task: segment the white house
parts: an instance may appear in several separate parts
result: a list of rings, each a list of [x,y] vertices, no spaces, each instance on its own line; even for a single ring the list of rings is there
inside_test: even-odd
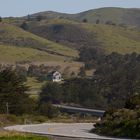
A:
[[[52,71],[48,76],[49,80],[50,80],[54,82],[61,82],[63,80],[62,77],[61,73],[57,71]]]

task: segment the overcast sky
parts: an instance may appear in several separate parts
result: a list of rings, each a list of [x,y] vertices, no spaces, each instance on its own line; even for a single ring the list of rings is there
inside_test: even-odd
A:
[[[103,7],[114,7],[133,8],[140,8],[140,0],[0,0],[0,16],[4,17],[9,16],[25,16],[25,15],[43,11],[54,11],[68,13],[76,13],[91,9],[93,9]]]

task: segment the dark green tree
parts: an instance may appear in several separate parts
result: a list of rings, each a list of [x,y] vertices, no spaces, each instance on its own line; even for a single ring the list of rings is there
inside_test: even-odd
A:
[[[80,70],[79,74],[78,75],[83,78],[86,76],[85,69],[85,67],[81,67]]]
[[[117,137],[133,138],[139,139],[140,137],[140,119],[139,121],[140,115],[140,95],[133,95],[135,96],[131,96],[126,102],[126,108],[121,109],[117,110],[116,109],[108,110],[104,115],[101,121],[95,125],[95,128],[91,131],[104,135],[114,136]]]
[[[0,22],[2,22],[2,17],[0,17]]]
[[[43,16],[42,15],[38,15],[36,18],[37,21],[41,21],[43,18]]]
[[[27,20],[30,21],[31,21],[31,15],[27,15]]]
[[[96,21],[96,24],[99,24],[100,22],[100,20],[98,18]]]
[[[48,103],[44,103],[40,104],[39,109],[39,113],[42,115],[44,115],[48,117],[49,118],[57,117],[59,114],[59,110],[55,107],[49,102]]]
[[[35,105],[35,102],[31,99],[29,98],[27,94],[25,94],[25,90],[26,92],[28,88],[24,85],[24,81],[13,71],[9,69],[6,69],[0,72],[0,112],[2,113],[6,113],[6,105],[8,104],[9,113],[14,114],[20,115],[24,113],[32,113],[34,109]]]
[[[24,30],[28,30],[28,28],[29,28],[27,23],[25,22],[24,22],[19,26]]]
[[[47,102],[56,103],[60,103],[61,101],[62,96],[62,92],[61,85],[57,83],[53,82],[50,82],[48,83],[43,87],[41,92],[40,95],[40,100],[41,104],[43,102],[49,103]]]
[[[89,21],[85,18],[84,20],[83,18],[83,22],[86,23]]]

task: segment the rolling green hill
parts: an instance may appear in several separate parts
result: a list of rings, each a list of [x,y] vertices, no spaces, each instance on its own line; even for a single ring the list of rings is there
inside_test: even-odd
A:
[[[118,24],[122,24],[130,26],[135,26],[139,28],[140,28],[140,9],[132,9],[116,8],[101,8],[99,9],[91,10],[77,14],[77,15],[74,17],[80,21],[84,20],[82,19],[87,19],[88,22],[92,23],[96,23],[97,20],[100,20],[101,23],[105,23],[109,21],[113,21],[111,22]]]
[[[92,47],[99,48],[103,50],[107,53],[115,52],[122,53],[122,54],[135,52],[140,53],[140,32],[130,29],[125,28],[118,26],[99,24],[79,23],[63,19],[56,19],[50,21],[44,22],[44,21],[40,24],[35,24],[29,23],[30,28],[30,32],[31,32],[37,35],[59,43],[60,44],[74,48],[78,49],[82,47]]]
[[[66,58],[66,57],[58,55],[50,54],[46,52],[41,51],[36,49],[31,48],[21,47],[5,45],[0,45],[0,63],[7,63],[22,62],[22,61],[29,62],[27,61],[32,62],[40,62],[55,61],[59,62],[60,60],[60,62],[65,60]]]
[[[134,9],[112,8],[102,8],[98,9],[83,12],[76,14],[69,14],[53,12],[43,12],[34,14],[29,17],[13,18],[4,18],[0,25],[0,53],[1,55],[0,60],[13,61],[31,60],[32,61],[63,61],[67,60],[72,59],[72,60],[78,57],[78,52],[81,47],[93,47],[101,50],[106,53],[117,52],[123,54],[135,52],[140,53],[140,34],[139,30],[140,24],[140,9]],[[29,29],[26,31],[20,28],[20,25],[25,21]],[[111,24],[106,24],[106,22],[110,22],[111,20]],[[82,21],[86,19],[86,23]],[[96,23],[98,19],[98,25]],[[135,30],[137,27],[137,31]]]
[[[21,29],[20,28],[9,24],[1,23],[0,24],[0,50],[1,58],[0,60],[6,59],[11,61],[18,60],[25,60],[23,59],[30,60],[35,60],[42,61],[53,60],[51,61],[63,60],[75,57],[78,55],[76,50],[63,46],[53,42],[46,39],[44,39],[33,34],[25,31]]]

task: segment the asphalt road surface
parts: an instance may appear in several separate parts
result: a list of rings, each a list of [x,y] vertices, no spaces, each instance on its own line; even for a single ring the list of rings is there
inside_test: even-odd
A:
[[[91,133],[89,133],[89,129],[90,131],[93,127],[93,123],[61,123],[43,123],[45,124],[28,125],[19,125],[7,127],[4,128],[7,130],[23,132],[27,132],[41,135],[45,135],[61,137],[65,137],[75,139],[79,138],[80,139],[87,139],[104,140],[121,140],[123,139],[119,139],[106,137],[101,136]],[[126,140],[124,138],[123,140]]]

